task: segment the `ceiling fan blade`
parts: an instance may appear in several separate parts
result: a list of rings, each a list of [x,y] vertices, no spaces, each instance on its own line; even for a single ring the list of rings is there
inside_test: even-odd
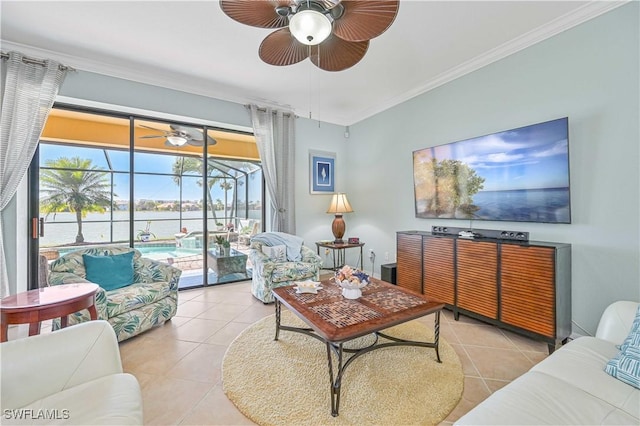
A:
[[[309,56],[309,48],[296,40],[289,31],[289,28],[283,28],[269,34],[263,41],[259,48],[259,56],[265,62],[272,65],[281,66],[289,65],[297,63],[305,59]]]
[[[139,124],[139,127],[141,127],[152,130],[166,134],[171,133],[164,130],[158,129],[153,127],[147,126],[143,124]]]
[[[351,41],[360,41],[369,40],[378,36],[385,32],[393,22],[398,12],[399,4],[399,0],[384,0],[379,1],[361,0],[345,0],[340,3],[344,8],[343,16],[334,22],[334,26],[333,33],[337,36],[344,40]]]
[[[139,136],[138,139],[144,139],[161,138],[165,138],[168,136],[166,135],[151,135],[147,136]]]
[[[317,67],[327,71],[342,71],[358,63],[365,55],[369,46],[369,41],[349,42],[332,35],[326,40],[320,44],[312,47],[310,59]]]
[[[204,146],[204,142],[203,140],[199,140],[189,139],[188,141],[187,139],[187,144],[193,146],[200,147]]]
[[[251,0],[221,0],[220,5],[224,13],[231,18],[241,23],[255,27],[266,28],[280,28],[288,25],[288,17],[281,15],[276,12],[276,8],[283,6],[287,7],[291,4],[289,0],[263,0],[259,1]]]

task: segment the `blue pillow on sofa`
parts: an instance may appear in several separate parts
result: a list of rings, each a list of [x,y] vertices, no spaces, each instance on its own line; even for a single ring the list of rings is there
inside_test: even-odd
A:
[[[620,352],[605,365],[605,372],[618,379],[636,388],[640,389],[640,307],[639,305],[630,333],[620,347]]]
[[[113,255],[97,255],[83,254],[83,260],[86,271],[86,279],[101,286],[105,290],[113,290],[131,285],[133,282],[134,276],[133,259],[135,252],[130,252]]]

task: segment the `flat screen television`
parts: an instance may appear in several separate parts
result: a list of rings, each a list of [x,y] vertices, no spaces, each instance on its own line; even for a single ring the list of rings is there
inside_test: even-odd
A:
[[[416,217],[496,221],[559,223],[571,223],[570,203],[568,127],[568,117],[446,144],[413,151],[415,210]]]

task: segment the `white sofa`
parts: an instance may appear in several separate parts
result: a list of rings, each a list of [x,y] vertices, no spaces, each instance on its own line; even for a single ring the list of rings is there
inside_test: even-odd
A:
[[[599,323],[595,337],[581,337],[568,343],[526,373],[492,395],[457,421],[457,425],[562,425],[569,424],[592,425],[640,425],[640,390],[611,376],[604,371],[606,363],[619,352],[618,347],[629,334],[639,303],[622,301],[612,304],[604,312]]]
[[[17,424],[136,425],[143,425],[142,396],[138,382],[132,374],[123,373],[118,345],[114,331],[107,321],[99,320],[75,325],[50,333],[0,343],[1,373],[1,425]]]

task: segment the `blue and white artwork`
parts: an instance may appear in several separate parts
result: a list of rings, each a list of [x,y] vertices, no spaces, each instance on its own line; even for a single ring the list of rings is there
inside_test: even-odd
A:
[[[310,155],[311,179],[311,193],[331,193],[335,192],[335,155],[330,153],[311,152]]]

